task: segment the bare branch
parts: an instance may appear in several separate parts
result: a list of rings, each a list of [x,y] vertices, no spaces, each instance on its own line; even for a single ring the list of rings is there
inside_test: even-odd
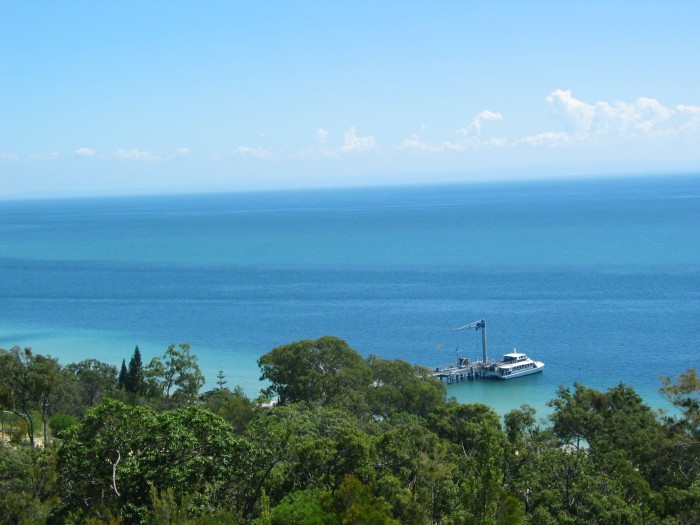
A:
[[[119,450],[118,449],[116,450],[117,454],[117,458],[116,462],[112,464],[112,468],[113,472],[112,477],[112,487],[118,498],[119,496],[120,498],[120,494],[118,491],[116,483],[116,473],[117,467],[121,459],[121,455]]]

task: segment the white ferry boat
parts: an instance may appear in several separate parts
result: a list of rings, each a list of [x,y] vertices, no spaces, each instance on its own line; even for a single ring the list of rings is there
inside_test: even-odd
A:
[[[483,372],[484,377],[504,380],[523,376],[541,372],[544,367],[544,363],[530,359],[526,354],[517,352],[514,348],[513,352],[503,355],[501,361],[490,362]]]
[[[466,358],[457,357],[457,363],[441,367],[436,367],[432,373],[432,376],[450,383],[464,379],[491,378],[505,380],[541,372],[545,363],[530,359],[526,354],[520,353],[515,349],[510,353],[503,355],[501,360],[489,360],[487,351],[486,330],[486,324],[484,318],[452,330],[459,331],[470,329],[481,330],[482,334],[482,343],[483,359],[472,362]]]

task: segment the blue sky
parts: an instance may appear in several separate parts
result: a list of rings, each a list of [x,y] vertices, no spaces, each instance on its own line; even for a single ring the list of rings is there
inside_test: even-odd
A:
[[[114,194],[154,192],[237,190],[510,179],[646,172],[691,172],[700,169],[700,2],[429,2],[367,1],[341,2],[153,2],[35,1],[0,1],[0,196]]]

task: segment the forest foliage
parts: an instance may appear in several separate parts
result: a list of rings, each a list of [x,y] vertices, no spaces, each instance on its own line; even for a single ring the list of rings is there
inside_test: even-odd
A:
[[[661,380],[661,389],[676,409],[672,414],[652,410],[631,387],[621,384],[603,392],[578,384],[560,387],[551,403],[551,414],[542,419],[526,404],[501,418],[486,404],[461,404],[446,397],[446,388],[424,368],[401,361],[361,356],[340,339],[329,336],[316,340],[302,340],[273,349],[259,359],[266,399],[250,400],[240,388],[229,389],[222,373],[217,377],[216,387],[200,394],[205,381],[189,345],[170,345],[163,355],[143,364],[138,346],[120,368],[91,359],[63,366],[54,358],[18,348],[0,351],[0,398],[3,440],[0,444],[0,521],[4,523],[247,524],[266,525],[321,524],[685,524],[700,524],[700,380],[695,369]]]

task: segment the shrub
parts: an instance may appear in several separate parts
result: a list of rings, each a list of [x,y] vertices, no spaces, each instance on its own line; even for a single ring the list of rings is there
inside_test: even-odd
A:
[[[78,424],[79,420],[77,417],[67,414],[63,413],[59,413],[50,418],[48,424],[53,436],[61,438],[64,431],[73,426]]]

